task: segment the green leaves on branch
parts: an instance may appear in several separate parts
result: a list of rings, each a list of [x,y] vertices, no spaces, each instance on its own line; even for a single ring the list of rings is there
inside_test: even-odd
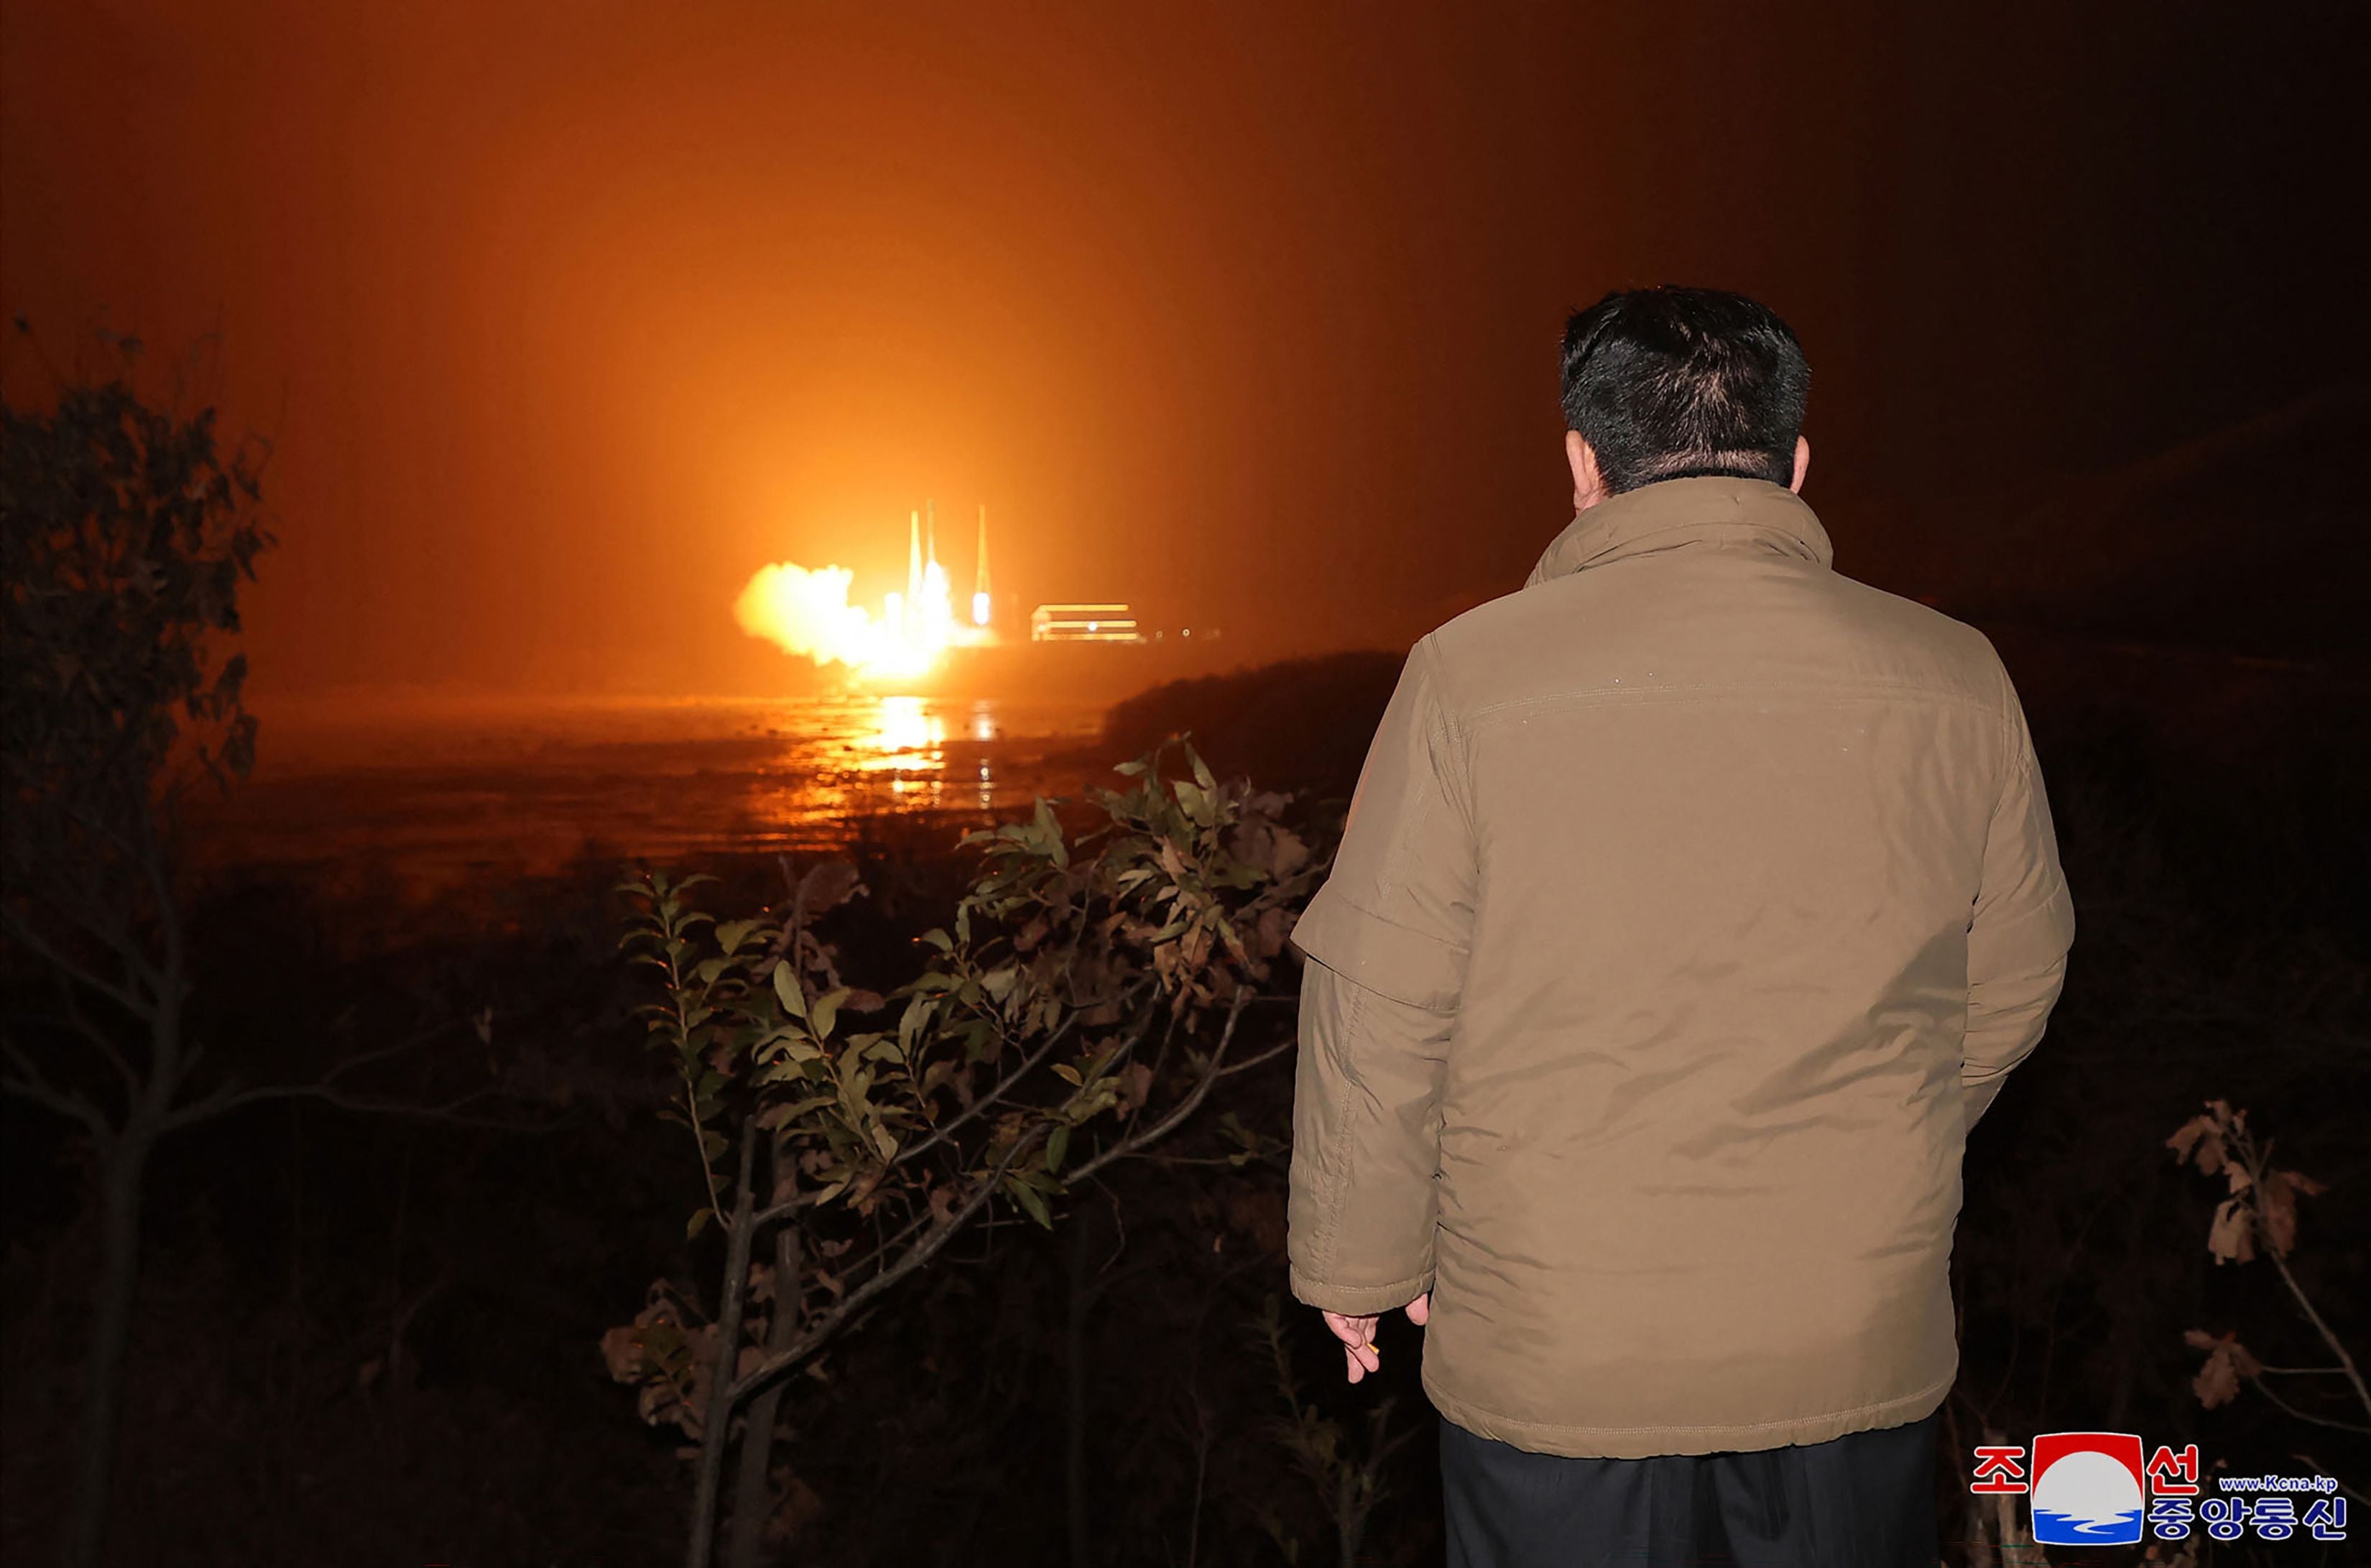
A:
[[[1289,798],[1221,783],[1187,746],[1178,768],[1159,753],[1118,769],[1123,784],[1079,802],[1038,801],[1027,819],[966,835],[960,845],[978,857],[970,883],[945,927],[922,934],[903,983],[875,993],[845,981],[826,930],[835,912],[864,892],[851,863],[824,860],[786,880],[785,898],[763,914],[713,921],[691,898],[710,879],[642,871],[621,886],[633,910],[620,946],[658,984],[636,1015],[677,1082],[667,1114],[692,1133],[703,1187],[685,1235],[695,1240],[711,1219],[730,1230],[745,1125],[765,1139],[771,1185],[751,1198],[752,1223],[796,1223],[810,1266],[787,1310],[827,1313],[855,1292],[920,1264],[953,1229],[1002,1205],[1038,1226],[1051,1226],[1068,1184],[1174,1126],[1216,1080],[1220,1039],[1270,971],[1319,872],[1317,858],[1283,818]],[[653,1306],[645,1329],[679,1314],[672,1303]]]
[[[1158,754],[1120,767],[1122,784],[1071,808],[1041,799],[1026,820],[970,833],[961,842],[980,859],[949,927],[926,932],[917,944],[919,970],[884,997],[843,984],[816,924],[863,891],[847,861],[820,862],[791,883],[791,896],[769,915],[712,922],[687,896],[708,878],[644,873],[625,885],[636,912],[623,946],[660,977],[660,995],[639,1014],[681,1079],[677,1114],[695,1127],[713,1208],[719,1170],[742,1116],[785,1142],[797,1181],[772,1201],[916,1212],[916,1182],[969,1184],[991,1179],[1031,1218],[1063,1191],[1058,1173],[1111,1117],[1139,1117],[1147,1102],[1195,1065],[1197,1032],[1240,992],[1266,979],[1320,869],[1306,844],[1281,819],[1289,799],[1219,781],[1190,747],[1179,747],[1180,769]],[[1034,1124],[1048,1129],[1024,1172],[996,1165]],[[843,1016],[888,1009],[894,1026],[844,1034]],[[898,1170],[927,1153],[930,1171]],[[1157,1031],[1156,1060],[1139,1059]]]

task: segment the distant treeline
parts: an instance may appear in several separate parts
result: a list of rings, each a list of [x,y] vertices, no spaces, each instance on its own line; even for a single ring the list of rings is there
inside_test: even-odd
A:
[[[1355,651],[1163,684],[1115,705],[1105,720],[1101,755],[1115,757],[1140,755],[1173,734],[1190,733],[1197,749],[1220,774],[1246,776],[1264,787],[1346,798],[1355,786],[1366,750],[1397,680],[1405,655],[1394,652]]]

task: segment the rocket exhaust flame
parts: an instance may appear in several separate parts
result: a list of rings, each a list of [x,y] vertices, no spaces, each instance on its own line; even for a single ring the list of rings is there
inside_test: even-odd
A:
[[[911,680],[928,675],[941,664],[950,647],[984,645],[997,640],[986,622],[985,507],[981,508],[982,592],[975,594],[970,625],[958,624],[947,571],[935,557],[934,521],[927,548],[919,512],[909,522],[909,561],[906,591],[885,594],[878,615],[849,600],[854,571],[834,564],[813,570],[788,561],[763,566],[753,575],[735,602],[734,616],[743,631],[824,666],[841,664],[861,679],[871,681]]]
[[[978,532],[975,589],[971,598],[972,618],[975,625],[983,628],[989,623],[991,601],[989,586],[987,510],[983,502],[979,507]]]

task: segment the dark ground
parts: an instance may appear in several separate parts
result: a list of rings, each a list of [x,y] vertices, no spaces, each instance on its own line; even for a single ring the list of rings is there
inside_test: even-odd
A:
[[[208,1023],[254,1055],[250,1076],[492,1005],[492,1046],[462,1031],[376,1088],[426,1097],[483,1082],[490,1061],[532,1095],[481,1109],[535,1131],[361,1114],[302,1101],[260,1105],[179,1136],[158,1159],[129,1395],[116,1556],[128,1563],[643,1564],[678,1558],[688,1468],[605,1377],[596,1343],[659,1274],[700,1278],[682,1235],[688,1170],[651,1111],[657,1073],[624,1018],[633,984],[612,960],[614,867],[589,859],[570,875],[409,912],[284,885],[219,880],[204,903]],[[2303,1451],[2361,1488],[2371,1476],[2371,1442],[2299,1424],[2249,1392],[2225,1410],[2199,1409],[2183,1330],[2233,1331],[2276,1365],[2324,1360],[2266,1264],[2215,1269],[2203,1244],[2218,1184],[2175,1168],[2162,1140],[2209,1096],[2248,1107],[2290,1164],[2331,1184],[2307,1205],[2295,1270],[2329,1318],[2371,1351],[2371,1140],[2365,1140],[2365,751],[2358,691],[2317,674],[2002,631],[1998,639],[2029,698],[2083,924],[2067,994],[2046,1042],[1973,1140],[1960,1253],[1965,1369],[1949,1410],[1962,1466],[1975,1434],[2097,1425],[2200,1447],[2235,1470],[2296,1470]],[[1060,1562],[1082,1536],[1097,1562],[1338,1561],[1334,1525],[1278,1424],[1288,1412],[1259,1318],[1284,1291],[1281,1154],[1232,1166],[1209,1120],[1196,1136],[1074,1200],[1075,1219],[1051,1235],[1004,1226],[907,1294],[798,1387],[782,1482],[786,1562],[847,1564]],[[6,1186],[0,1556],[43,1560],[65,1494],[88,1267],[78,1150],[54,1125],[11,1103],[0,1152]],[[1348,655],[1162,688],[1113,712],[1105,752],[1117,757],[1185,728],[1220,769],[1340,800],[1398,668],[1397,655]],[[1358,1561],[1385,1565],[1438,1560],[1437,1505],[1412,1332],[1390,1332],[1382,1381],[1346,1390],[1313,1314],[1285,1313],[1301,1389],[1356,1453],[1381,1398],[1416,1438],[1394,1460]],[[839,933],[854,972],[895,981],[906,937],[948,906],[962,874],[943,830],[906,823],[859,847],[873,897]],[[1289,1124],[1290,1061],[1245,1078],[1224,1111],[1279,1141]],[[2142,700],[2152,688],[2213,692],[2248,724],[2206,745],[2194,705]],[[769,862],[721,860],[720,905],[763,898],[779,874]],[[1965,1474],[1941,1482],[1955,1534]],[[1085,1437],[1076,1489],[1064,1462],[1073,1430]]]

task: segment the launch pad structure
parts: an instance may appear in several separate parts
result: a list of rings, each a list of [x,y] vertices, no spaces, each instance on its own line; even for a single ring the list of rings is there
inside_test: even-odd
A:
[[[952,634],[950,640],[960,645],[966,638],[955,626],[949,574],[936,554],[935,501],[928,501],[909,513],[908,573],[904,594],[892,596],[891,616],[901,627]],[[1043,604],[1030,617],[1030,641],[1132,644],[1148,640],[1129,604],[1116,602]],[[971,637],[988,632],[993,617],[987,504],[978,504],[974,586],[968,605]]]

